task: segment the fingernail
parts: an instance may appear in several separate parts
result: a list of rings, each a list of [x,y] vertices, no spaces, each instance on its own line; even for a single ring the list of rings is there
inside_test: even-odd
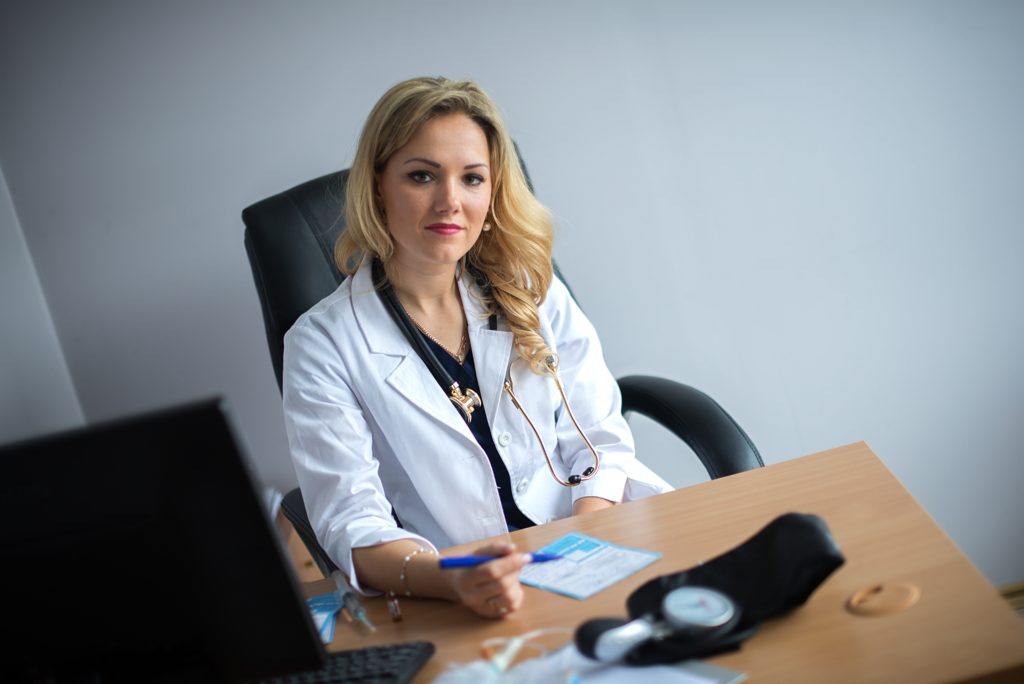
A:
[[[523,563],[530,563],[532,560],[532,555],[529,553],[521,553],[520,557]]]

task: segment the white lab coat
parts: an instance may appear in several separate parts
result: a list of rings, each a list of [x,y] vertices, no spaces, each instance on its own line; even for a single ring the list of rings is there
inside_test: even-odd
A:
[[[410,537],[428,548],[441,548],[504,533],[507,529],[491,466],[464,420],[398,328],[372,286],[370,268],[366,265],[300,318],[285,336],[283,402],[290,449],[311,524],[322,546],[358,587],[352,568],[351,549]],[[481,396],[497,449],[508,470],[517,506],[538,524],[570,515],[573,502],[583,496],[597,496],[616,501],[636,499],[670,490],[671,486],[635,458],[632,435],[621,413],[621,395],[605,363],[595,329],[556,277],[540,310],[543,337],[559,356],[561,378],[576,417],[602,458],[598,476],[570,489],[553,479],[533,431],[502,388],[509,371],[516,394],[541,434],[562,480],[593,465],[593,458],[568,416],[553,379],[534,374],[513,350],[513,336],[499,316],[498,331],[490,330],[473,280],[465,275],[459,283]],[[398,527],[391,514],[392,507],[404,527]]]

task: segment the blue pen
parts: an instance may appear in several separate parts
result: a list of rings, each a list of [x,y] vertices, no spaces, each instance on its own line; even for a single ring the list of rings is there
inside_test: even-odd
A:
[[[439,559],[439,567],[443,569],[448,569],[474,567],[501,557],[502,556],[453,556]],[[530,554],[532,563],[547,562],[561,559],[563,556],[557,554],[541,553],[534,552]]]

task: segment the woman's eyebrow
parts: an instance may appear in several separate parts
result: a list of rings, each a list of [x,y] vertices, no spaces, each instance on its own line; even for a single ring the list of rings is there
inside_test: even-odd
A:
[[[435,168],[440,168],[440,163],[429,159],[416,157],[407,160],[404,164],[410,164],[408,163],[418,162],[423,163]]]
[[[440,168],[441,164],[433,160],[427,159],[428,158],[415,157],[407,160],[404,164],[408,164],[416,162],[426,164],[434,168]],[[470,169],[482,167],[486,168],[489,166],[485,163],[481,162],[479,163],[469,164],[463,167],[466,169]]]

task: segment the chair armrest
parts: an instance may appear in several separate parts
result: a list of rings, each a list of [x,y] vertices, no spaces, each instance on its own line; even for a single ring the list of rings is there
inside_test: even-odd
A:
[[[320,545],[310,524],[300,489],[296,487],[285,495],[281,503],[281,510],[292,525],[325,578],[330,576],[332,571],[339,569]]]
[[[723,408],[708,395],[690,386],[660,377],[633,375],[618,380],[623,400],[623,413],[634,411],[651,418],[674,433],[690,447],[701,461],[712,479],[729,475],[764,466],[757,448],[743,430]]]

